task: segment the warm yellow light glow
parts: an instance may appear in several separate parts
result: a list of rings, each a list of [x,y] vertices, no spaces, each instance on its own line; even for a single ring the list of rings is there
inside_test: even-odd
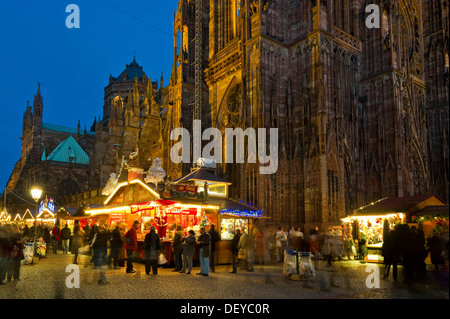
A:
[[[131,212],[130,207],[128,206],[119,206],[115,207],[104,208],[94,209],[89,209],[84,212],[87,214],[93,215],[104,214],[108,214],[114,212],[120,211],[124,211],[128,213]]]
[[[127,182],[123,182],[117,185],[117,186],[114,191],[110,194],[106,200],[105,199],[104,205],[107,205],[119,189],[127,185],[128,184],[134,184],[138,183],[140,184],[156,197],[158,199],[160,199],[160,195],[139,179],[138,179]]]
[[[38,188],[33,188],[31,191],[32,198],[36,201],[37,201],[41,198],[42,192],[42,190]]]
[[[27,209],[24,214],[22,218],[22,220],[23,218],[24,220],[28,213],[29,216],[30,217],[26,219],[35,219],[34,218],[31,213],[29,209]]]
[[[42,211],[37,217],[38,218],[40,218],[43,213],[44,215],[44,212],[47,212],[51,214],[51,217],[49,218],[53,218],[55,216],[54,213],[53,213],[45,207]]]
[[[175,206],[181,206],[183,210],[184,209],[194,208],[199,209],[206,209],[217,210],[221,208],[219,206],[211,205],[202,205],[186,204],[176,203],[172,205]]]
[[[368,260],[377,261],[382,261],[383,259],[384,258],[380,255],[372,254],[368,254],[367,257]]]
[[[343,218],[341,220],[345,222],[350,222],[356,219],[361,220],[374,220],[378,218],[394,218],[398,217],[403,220],[404,216],[404,214],[402,213],[392,213],[392,214],[372,215],[354,215]]]

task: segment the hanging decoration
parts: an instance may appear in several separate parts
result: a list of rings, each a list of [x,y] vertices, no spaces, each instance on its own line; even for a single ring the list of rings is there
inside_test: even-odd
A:
[[[111,173],[109,178],[105,186],[102,191],[102,195],[108,196],[112,194],[112,193],[116,188],[119,183],[118,182],[118,177],[115,173]]]
[[[156,157],[153,161],[151,166],[149,169],[145,178],[145,182],[148,183],[153,183],[156,187],[159,182],[163,181],[166,175],[165,171],[162,167],[162,162],[160,158]]]

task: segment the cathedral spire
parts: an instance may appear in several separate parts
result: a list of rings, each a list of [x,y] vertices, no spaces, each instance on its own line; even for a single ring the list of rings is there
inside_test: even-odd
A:
[[[33,121],[33,125],[41,126],[42,124],[42,119],[43,103],[43,99],[41,95],[40,88],[40,84],[38,81],[38,87],[35,97],[34,95],[33,108],[33,115],[32,113]]]

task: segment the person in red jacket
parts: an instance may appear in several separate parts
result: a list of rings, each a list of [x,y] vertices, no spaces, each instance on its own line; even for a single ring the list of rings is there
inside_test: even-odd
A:
[[[132,257],[133,259],[133,253],[138,251],[137,250],[137,228],[138,230],[140,224],[138,220],[135,220],[132,226],[127,232],[124,237],[125,247],[127,258],[127,262],[126,273],[133,273],[137,272],[133,269]]]
[[[56,255],[57,252],[57,249],[60,238],[60,229],[58,224],[56,224],[54,228],[52,230],[52,237],[53,247],[53,251]]]

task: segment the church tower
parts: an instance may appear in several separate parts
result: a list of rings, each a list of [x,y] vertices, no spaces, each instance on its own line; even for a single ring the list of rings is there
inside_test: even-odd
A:
[[[169,140],[169,135],[172,130],[176,128],[184,128],[188,130],[192,138],[192,129],[195,101],[195,12],[195,0],[180,0],[178,3],[176,13],[174,13],[173,33],[174,43],[174,56],[169,86],[169,93],[167,114],[165,115],[167,123],[165,125],[163,137],[164,139],[164,168],[168,177],[173,180],[189,172],[192,165],[192,163],[175,164],[170,161],[169,154],[171,147],[178,141],[174,140]],[[206,68],[207,62],[208,42],[207,38],[208,30],[209,0],[202,0],[202,6],[203,18],[201,22],[203,31],[203,60],[202,71]],[[211,122],[210,117],[210,110],[208,106],[208,93],[206,85],[203,80],[202,125],[203,129],[209,127]]]

